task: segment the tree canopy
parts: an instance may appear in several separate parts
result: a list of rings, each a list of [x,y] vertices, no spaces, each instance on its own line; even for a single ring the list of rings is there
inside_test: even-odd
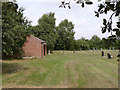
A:
[[[37,25],[33,27],[28,28],[30,29],[30,33],[39,38],[46,41],[47,43],[48,49],[53,50],[54,48],[54,44],[56,40],[56,36],[55,23],[56,18],[54,17],[55,15],[55,13],[49,12],[51,13],[44,14],[38,21],[38,25]]]
[[[23,16],[23,13],[24,9],[22,8],[18,8],[18,5],[16,3],[12,2],[3,2],[2,5],[2,56],[3,58],[8,57],[19,56],[22,52],[21,48],[25,40],[25,39],[27,32],[27,25],[31,22],[27,22],[29,21]]]
[[[62,21],[61,21],[59,25],[56,29],[56,32],[58,36],[56,42],[56,48],[60,47],[59,48],[59,49],[63,50],[66,49],[64,50],[68,50],[72,49],[73,45],[74,35],[75,33],[73,29],[74,29],[74,26],[72,22],[71,22],[66,19]]]

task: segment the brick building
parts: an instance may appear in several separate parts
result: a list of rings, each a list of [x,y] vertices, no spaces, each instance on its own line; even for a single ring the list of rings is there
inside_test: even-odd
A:
[[[47,49],[46,42],[38,38],[33,36],[34,35],[28,35],[26,38],[26,39],[25,43],[24,43],[22,48],[24,52],[24,56],[27,57],[35,56],[33,57],[37,58],[41,58],[44,57],[47,53]]]

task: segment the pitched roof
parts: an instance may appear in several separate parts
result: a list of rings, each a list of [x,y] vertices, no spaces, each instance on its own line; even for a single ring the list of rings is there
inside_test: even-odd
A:
[[[41,39],[38,38],[32,35],[29,35],[39,40],[43,43],[47,43]]]

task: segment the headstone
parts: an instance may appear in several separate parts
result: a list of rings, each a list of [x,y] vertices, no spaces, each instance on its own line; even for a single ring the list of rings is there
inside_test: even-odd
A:
[[[73,50],[73,53],[75,53],[75,50]]]
[[[119,52],[117,53],[120,54],[120,50],[119,49],[115,51]]]
[[[120,54],[118,54],[117,57],[120,58]]]
[[[49,56],[50,54],[50,49],[48,52]]]
[[[117,61],[120,61],[120,59],[117,59]]]
[[[91,51],[90,47],[89,50],[90,51]]]
[[[108,59],[112,59],[112,57],[110,53],[107,54],[108,58]]]
[[[102,51],[102,56],[104,56],[104,51]]]
[[[63,53],[64,55],[64,51],[63,49]]]
[[[120,54],[117,55],[118,59],[117,61],[120,61]]]
[[[114,46],[112,49],[114,50]]]
[[[95,51],[95,48],[93,48],[93,51]]]
[[[102,48],[101,49],[102,51]]]

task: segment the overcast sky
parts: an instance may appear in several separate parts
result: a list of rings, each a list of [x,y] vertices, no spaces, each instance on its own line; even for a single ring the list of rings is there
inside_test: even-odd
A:
[[[93,5],[85,6],[85,8],[83,8],[79,5],[75,4],[75,2],[72,2],[71,5],[72,9],[64,8],[59,8],[60,3],[61,5],[61,0],[23,0],[25,1],[21,0],[17,0],[18,5],[19,5],[25,9],[24,14],[28,19],[28,20],[32,21],[32,25],[37,25],[38,23],[38,19],[42,17],[42,15],[50,12],[54,12],[55,14],[56,21],[56,25],[58,25],[62,20],[67,19],[70,21],[72,21],[75,26],[74,28],[75,34],[75,39],[80,39],[82,37],[86,37],[84,38],[90,39],[93,35],[97,35],[101,38],[103,37],[107,37],[111,34],[109,33],[102,34],[101,30],[102,22],[103,18],[109,18],[110,14],[109,12],[108,15],[101,15],[100,18],[95,17],[95,15],[94,11],[97,10],[98,3],[96,2],[95,1],[97,0],[94,0],[94,3]],[[113,18],[115,22],[117,19],[117,18]],[[115,26],[114,24],[113,27]],[[66,0],[68,1],[70,0]]]

